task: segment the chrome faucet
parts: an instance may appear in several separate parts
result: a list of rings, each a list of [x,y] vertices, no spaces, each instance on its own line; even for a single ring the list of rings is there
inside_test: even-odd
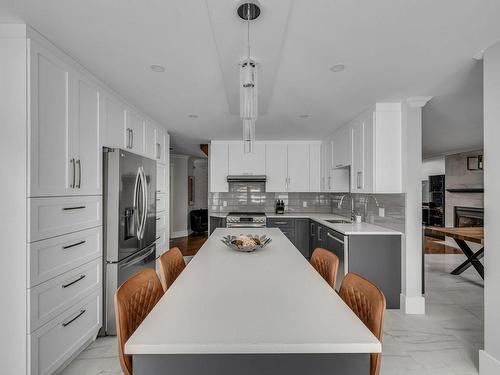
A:
[[[370,198],[373,200],[377,208],[379,208],[379,204],[376,197],[373,195],[368,195],[365,197],[364,204],[364,220],[367,221],[367,211],[368,205]]]
[[[350,194],[344,194],[339,201],[338,206],[339,210],[340,209],[342,208],[342,204],[344,200],[347,196],[349,196],[351,201],[351,221],[353,221],[355,220],[354,203],[354,197]]]

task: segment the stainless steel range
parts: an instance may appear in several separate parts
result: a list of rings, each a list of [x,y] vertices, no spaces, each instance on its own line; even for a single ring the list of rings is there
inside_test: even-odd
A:
[[[226,218],[226,224],[227,228],[259,228],[266,227],[267,222],[267,218],[265,213],[259,212],[230,212]]]

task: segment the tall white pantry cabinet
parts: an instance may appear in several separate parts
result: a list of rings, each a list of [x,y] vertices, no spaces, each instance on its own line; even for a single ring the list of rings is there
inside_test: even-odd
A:
[[[102,206],[102,147],[120,147],[156,160],[158,172],[157,199],[161,201],[157,216],[157,253],[162,253],[168,246],[168,178],[169,136],[166,130],[126,102],[72,59],[26,25],[0,25],[0,121],[3,133],[0,137],[2,214],[1,218],[3,267],[0,273],[2,307],[0,318],[3,330],[0,351],[0,363],[13,374],[52,374],[62,368],[95,338],[102,324]]]

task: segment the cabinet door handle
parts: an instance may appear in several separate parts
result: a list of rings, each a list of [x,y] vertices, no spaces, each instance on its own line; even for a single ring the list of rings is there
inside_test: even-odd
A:
[[[328,179],[328,190],[331,190],[331,176],[329,176]]]
[[[70,161],[70,162],[72,166],[72,183],[70,184],[70,188],[75,188],[75,179],[76,181],[75,172],[75,160],[73,157]]]
[[[156,157],[157,159],[161,159],[161,145],[160,143],[156,143]]]
[[[66,327],[82,316],[86,311],[85,309],[84,309],[80,311],[80,313],[73,318],[67,322],[62,323],[62,326],[65,327]]]
[[[310,226],[310,230],[311,236],[315,236],[314,229],[314,224],[311,223]]]
[[[69,249],[83,244],[87,242],[85,240],[81,240],[83,241],[80,241],[76,243],[68,245],[62,247],[63,250]]]
[[[61,286],[63,289],[75,284],[76,283],[82,280],[87,276],[85,275],[81,275],[80,277],[73,281],[68,283]]]
[[[131,144],[131,140],[132,136],[131,133],[131,129],[129,128],[126,129],[127,133],[127,146],[125,146],[129,149],[133,148],[132,147]]]
[[[320,227],[318,227],[318,232],[317,230],[318,237],[318,241],[322,241],[321,234],[322,228]]]
[[[134,145],[134,133],[133,129],[130,129],[131,137],[130,136],[131,142],[131,147],[129,148],[133,149]]]
[[[358,171],[357,174],[357,187],[358,189],[362,189],[363,188],[362,183],[362,173],[363,173],[362,171]]]
[[[62,210],[65,211],[76,210],[80,209],[84,209],[87,207],[85,206],[74,206],[72,207],[63,207]]]
[[[156,221],[158,221],[162,218],[158,217],[157,216]]]
[[[82,177],[81,174],[82,170],[81,165],[81,160],[77,158],[76,163],[78,166],[78,185],[77,183],[76,188],[81,188],[81,181]]]

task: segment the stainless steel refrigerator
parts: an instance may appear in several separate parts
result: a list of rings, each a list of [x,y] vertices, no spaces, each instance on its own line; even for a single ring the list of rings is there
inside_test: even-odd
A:
[[[114,295],[117,288],[130,277],[141,270],[148,267],[155,269],[156,250],[155,246],[156,234],[156,161],[119,149],[113,149],[105,148],[103,156],[104,208],[104,281],[103,292],[104,322],[103,333],[109,335],[116,335],[114,300]]]

